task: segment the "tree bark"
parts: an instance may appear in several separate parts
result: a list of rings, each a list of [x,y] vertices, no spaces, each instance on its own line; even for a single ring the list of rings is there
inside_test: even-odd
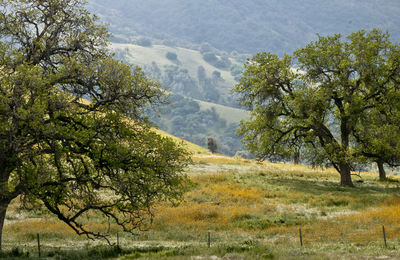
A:
[[[7,209],[8,205],[8,203],[0,203],[0,252],[2,249],[2,235],[4,223]]]
[[[295,163],[296,165],[300,163],[300,152],[298,151],[296,151],[293,156],[294,165]]]
[[[379,171],[379,178],[382,182],[382,180],[386,180],[386,173],[384,167],[383,162],[379,160],[378,162],[377,160],[377,163]]]
[[[341,186],[345,186],[354,187],[354,185],[351,178],[351,172],[350,167],[347,163],[343,163],[342,165],[341,163],[339,167],[341,179]]]

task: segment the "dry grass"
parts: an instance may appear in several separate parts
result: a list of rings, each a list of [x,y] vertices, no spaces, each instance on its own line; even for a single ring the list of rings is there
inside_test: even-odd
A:
[[[213,243],[220,246],[233,244],[257,247],[269,245],[274,245],[274,253],[290,256],[303,253],[296,251],[298,247],[298,227],[303,228],[304,242],[309,254],[317,256],[338,255],[346,254],[357,247],[356,255],[376,256],[382,253],[382,225],[385,225],[389,247],[384,253],[394,257],[400,238],[400,214],[399,179],[394,176],[390,177],[392,181],[378,182],[376,174],[360,173],[363,183],[356,183],[356,188],[343,188],[338,185],[339,177],[333,170],[315,169],[300,165],[264,163],[213,155],[196,155],[192,160],[196,163],[189,171],[193,185],[190,191],[186,193],[184,201],[176,207],[165,203],[159,205],[154,209],[155,217],[153,227],[150,231],[141,233],[139,237],[124,237],[125,245],[149,243],[161,244],[182,243],[198,247],[203,242],[207,232],[211,231],[213,235]],[[34,235],[38,232],[60,244],[82,244],[83,238],[77,240],[68,227],[52,217],[48,217],[46,212],[18,214],[17,201],[9,209],[4,235],[6,244],[34,243]],[[92,228],[104,228],[106,224],[100,221],[93,215],[88,221]],[[117,232],[118,228],[112,225],[112,232]]]
[[[162,136],[171,138],[172,139],[178,143],[184,144],[183,145],[184,147],[194,155],[201,154],[211,154],[208,149],[187,141],[178,137],[171,135],[159,129],[154,129],[154,131]]]

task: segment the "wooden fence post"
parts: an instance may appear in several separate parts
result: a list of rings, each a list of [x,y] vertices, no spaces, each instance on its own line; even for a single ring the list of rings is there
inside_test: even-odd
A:
[[[299,228],[299,233],[300,243],[301,247],[303,247],[303,243],[302,234],[301,228]]]
[[[385,247],[387,247],[386,236],[385,232],[385,228],[383,224],[382,226],[383,236]]]
[[[210,231],[208,231],[208,248],[210,248],[211,242]]]
[[[39,233],[37,233],[37,239],[38,251],[38,255],[40,259],[41,256],[41,251],[40,240]]]
[[[117,232],[116,236],[117,234],[117,247],[119,247],[119,233]]]

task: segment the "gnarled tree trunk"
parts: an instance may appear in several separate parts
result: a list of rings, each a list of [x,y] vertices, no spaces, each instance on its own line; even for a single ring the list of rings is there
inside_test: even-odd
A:
[[[377,163],[379,171],[379,179],[382,180],[386,180],[386,174],[383,163],[382,161],[378,160]]]
[[[8,203],[0,203],[0,252],[2,249],[2,235],[4,223],[7,209],[8,205]]]
[[[347,164],[347,163],[343,163],[339,165],[340,174],[341,178],[341,186],[345,186],[354,187],[354,185],[351,178],[351,172],[350,165]]]

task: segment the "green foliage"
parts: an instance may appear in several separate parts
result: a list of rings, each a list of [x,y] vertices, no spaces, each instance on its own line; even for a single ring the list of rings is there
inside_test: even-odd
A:
[[[177,94],[186,95],[195,98],[202,99],[204,94],[202,92],[199,88],[196,82],[190,75],[187,69],[181,68],[179,66],[169,65],[164,67],[164,75],[162,75],[161,80],[163,84],[170,87],[171,91]]]
[[[207,146],[208,149],[213,153],[217,153],[218,149],[218,143],[216,138],[210,136],[206,138]]]
[[[211,52],[206,52],[202,53],[202,56],[204,60],[205,61],[219,69],[225,70],[229,69],[232,64],[228,57],[226,56],[220,57],[222,58],[217,57],[215,53],[210,51]]]
[[[172,52],[167,52],[166,57],[168,59],[173,61],[177,60],[177,54]]]
[[[187,152],[172,140],[154,133],[143,112],[148,106],[164,103],[164,92],[158,83],[147,78],[139,67],[133,68],[114,60],[106,48],[109,34],[103,26],[97,24],[96,19],[85,10],[82,2],[73,0],[23,1],[0,1],[0,150],[0,213],[4,213],[10,201],[19,196],[24,200],[24,206],[33,207],[39,202],[79,234],[84,234],[91,238],[96,237],[107,238],[106,230],[89,230],[82,224],[89,214],[97,214],[102,220],[118,224],[124,231],[131,232],[138,228],[147,228],[153,216],[151,209],[156,202],[163,201],[179,202],[184,191],[185,176],[181,174],[189,160]]]
[[[249,150],[261,157],[290,157],[301,144],[303,152],[311,163],[322,165],[329,163],[334,166],[341,175],[341,184],[352,186],[350,170],[356,163],[360,162],[365,158],[356,151],[360,142],[368,146],[367,138],[362,137],[358,132],[369,125],[381,126],[378,121],[364,120],[381,108],[382,103],[394,109],[393,104],[389,97],[398,93],[400,65],[399,46],[390,42],[388,34],[375,29],[369,32],[361,31],[352,34],[342,41],[340,35],[322,37],[295,52],[293,56],[286,55],[281,58],[271,53],[259,53],[247,62],[239,84],[233,90],[240,95],[240,103],[252,110],[251,120],[242,123],[239,133],[243,136]],[[393,129],[394,124],[388,124],[385,125]],[[379,133],[371,135],[379,139]],[[296,63],[299,69],[293,68]],[[379,140],[385,143],[384,139]]]
[[[218,57],[212,52],[207,52],[203,54],[203,59],[207,62],[211,64],[215,64],[218,60]]]

